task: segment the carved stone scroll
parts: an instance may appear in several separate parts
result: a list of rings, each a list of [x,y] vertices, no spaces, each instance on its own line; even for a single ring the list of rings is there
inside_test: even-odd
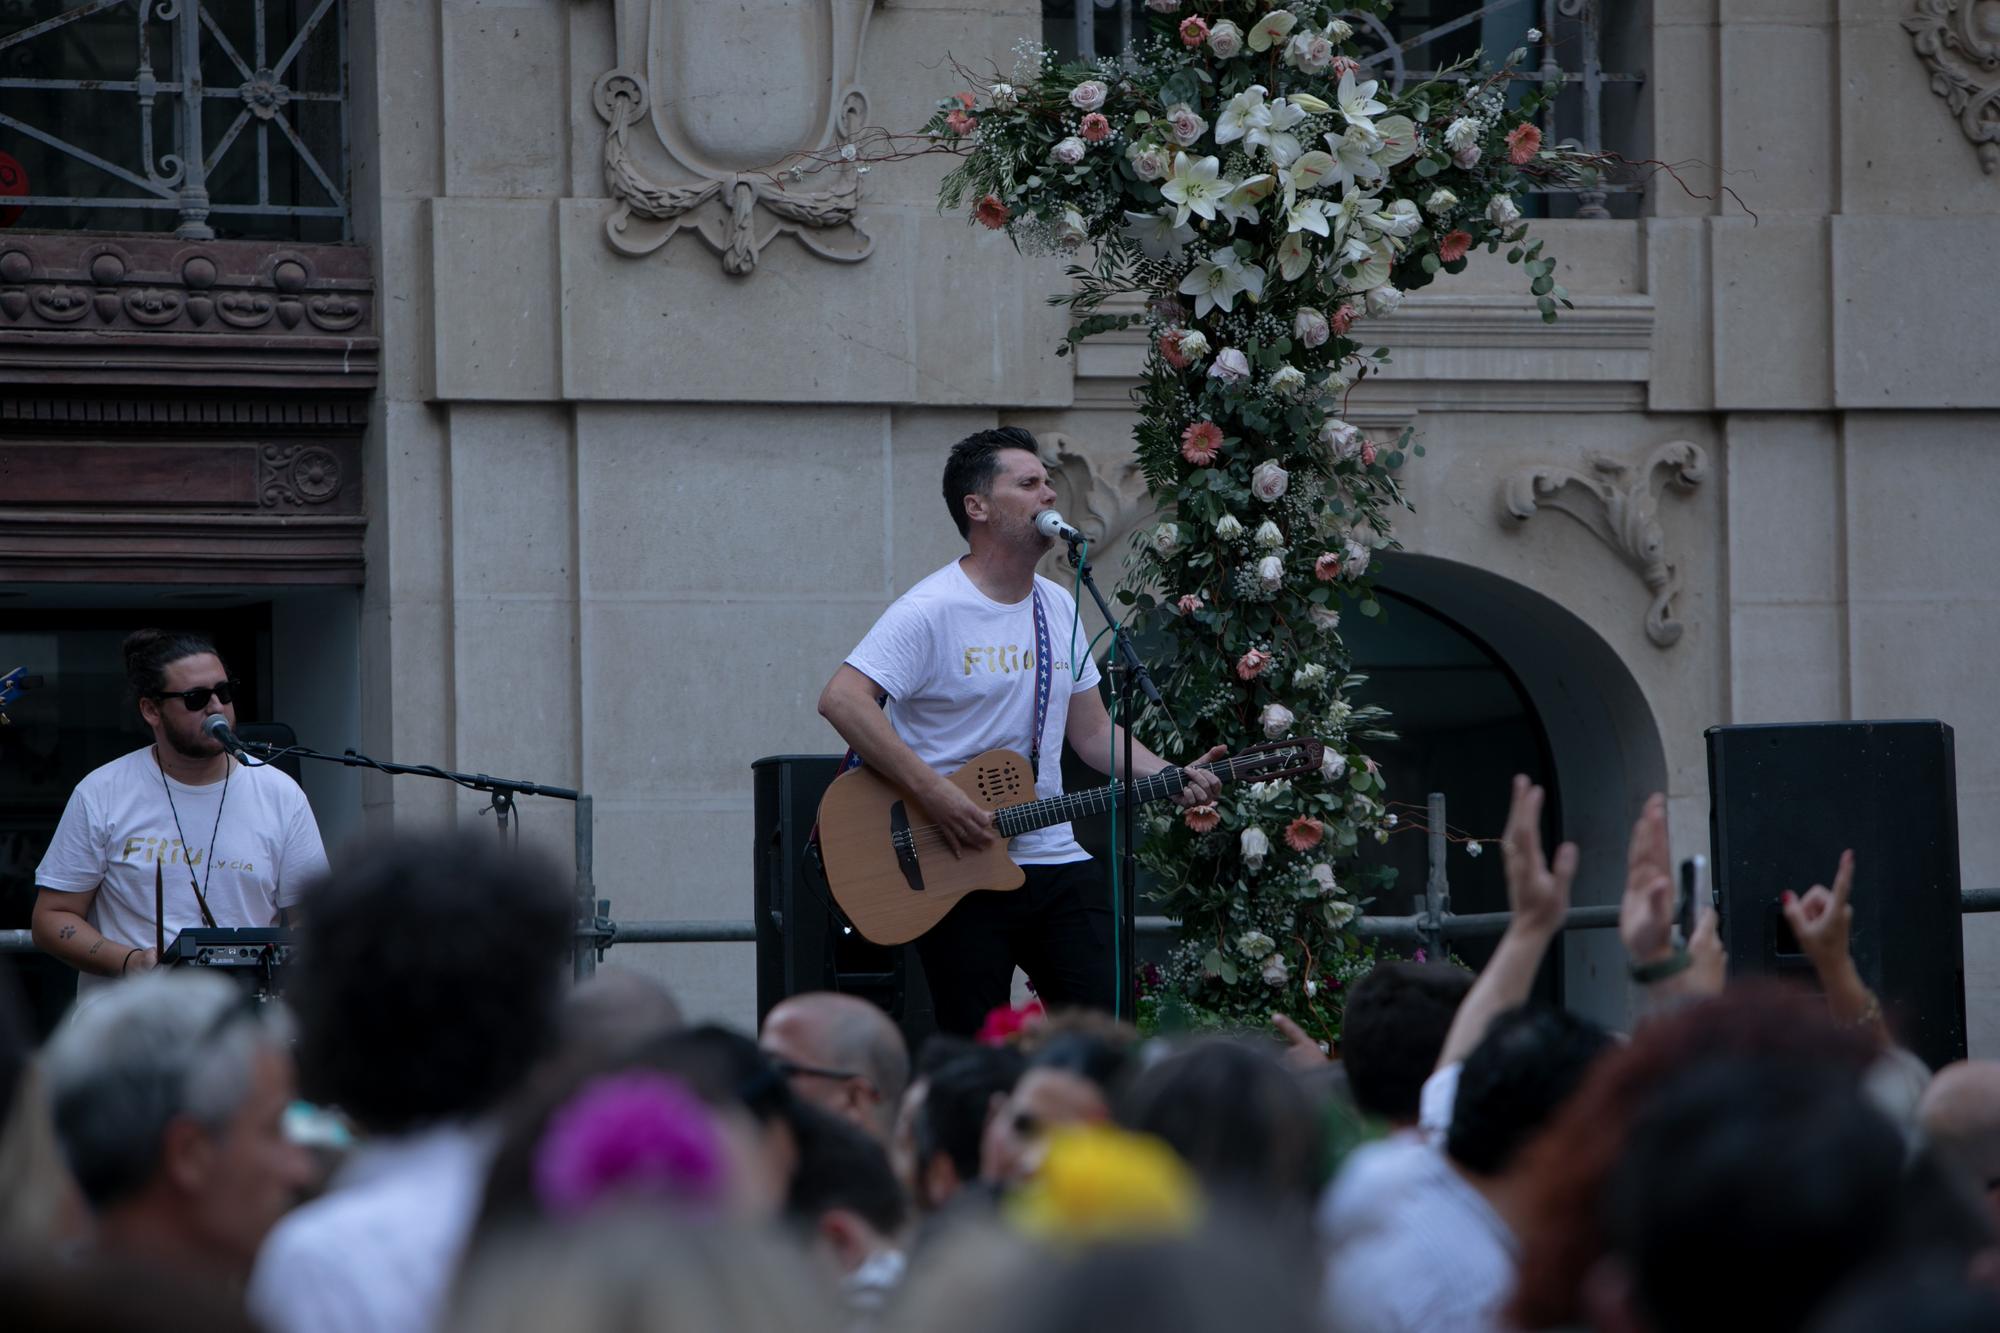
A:
[[[1931,71],[1931,87],[1956,115],[1967,139],[1975,146],[1985,173],[2000,171],[2000,7],[1987,0],[1916,0],[1915,12],[1901,22],[1911,34],[1916,52]]]
[[[1523,523],[1545,505],[1570,515],[1613,549],[1639,574],[1652,597],[1644,616],[1645,633],[1656,646],[1668,648],[1681,638],[1685,625],[1673,614],[1682,579],[1677,565],[1666,557],[1664,533],[1658,520],[1654,473],[1667,468],[1667,485],[1684,493],[1696,488],[1709,475],[1706,451],[1684,439],[1656,445],[1634,463],[1606,454],[1591,454],[1587,473],[1560,466],[1535,466],[1519,470],[1505,481],[1504,500],[1509,517]]]
[[[1041,458],[1057,496],[1057,508],[1089,538],[1093,562],[1106,561],[1112,570],[1123,569],[1126,538],[1153,520],[1157,513],[1128,440],[1120,438],[1112,448],[1090,449],[1076,438],[1060,432],[1040,432]],[[1060,545],[1043,562],[1050,577],[1066,577],[1069,568]]]
[[[840,157],[867,121],[867,98],[857,81],[871,0],[751,0],[724,8],[685,0],[615,0],[618,67],[598,76],[592,101],[607,127],[602,163],[613,206],[605,224],[611,248],[634,257],[654,253],[685,228],[701,237],[733,277],[752,274],[764,247],[780,234],[792,234],[809,251],[832,262],[857,263],[872,251],[873,241],[857,222],[861,173]],[[690,61],[689,51],[715,51],[715,66],[762,57],[774,73],[728,86]],[[818,168],[808,173],[785,173],[786,160],[809,154]]]

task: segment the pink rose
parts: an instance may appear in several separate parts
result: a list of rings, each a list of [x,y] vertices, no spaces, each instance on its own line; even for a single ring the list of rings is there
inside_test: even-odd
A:
[[[1339,578],[1341,569],[1340,557],[1331,551],[1320,555],[1315,561],[1314,574],[1319,581],[1332,582]]]
[[[1082,118],[1079,134],[1087,142],[1101,142],[1111,136],[1112,131],[1109,120],[1100,113],[1091,113]]]
[[[1244,36],[1239,26],[1231,20],[1220,20],[1212,26],[1208,39],[1210,49],[1219,59],[1232,59],[1243,50]]]
[[[1087,145],[1080,137],[1070,136],[1058,142],[1051,150],[1051,157],[1058,163],[1064,165],[1075,165],[1082,162],[1087,152]]]
[[[1197,15],[1184,20],[1179,28],[1179,35],[1184,45],[1190,48],[1198,48],[1205,42],[1209,34],[1209,29],[1205,20]]]
[[[1089,112],[1099,110],[1105,103],[1108,92],[1107,86],[1102,82],[1097,80],[1088,80],[1074,87],[1068,98],[1071,105],[1081,111]]]
[[[1256,678],[1268,667],[1272,659],[1272,655],[1262,650],[1252,649],[1245,653],[1236,663],[1236,671],[1240,679],[1247,681]]]
[[[1258,499],[1266,503],[1273,503],[1285,494],[1289,483],[1289,473],[1275,460],[1265,460],[1254,469],[1251,480],[1251,489]]]
[[[1176,143],[1183,147],[1191,145],[1198,140],[1207,128],[1207,122],[1186,104],[1177,104],[1167,112],[1167,122],[1170,133]]]
[[[1453,153],[1453,163],[1462,170],[1469,170],[1478,164],[1481,158],[1481,149],[1477,144],[1473,144]]]
[[[1204,600],[1197,594],[1182,594],[1177,601],[1176,606],[1180,613],[1184,615],[1190,615],[1202,609],[1205,605]]]
[[[1227,384],[1240,382],[1249,376],[1250,370],[1246,355],[1240,350],[1232,347],[1225,347],[1218,352],[1207,373],[1212,378],[1220,380]]]
[[[1223,443],[1223,434],[1219,426],[1213,422],[1204,420],[1190,425],[1183,433],[1181,445],[1182,456],[1189,462],[1197,466],[1207,466],[1213,462]]]

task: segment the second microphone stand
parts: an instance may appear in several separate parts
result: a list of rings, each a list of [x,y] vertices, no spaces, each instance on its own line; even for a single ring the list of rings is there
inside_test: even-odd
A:
[[[1115,703],[1114,718],[1124,729],[1122,765],[1115,778],[1121,785],[1118,822],[1114,829],[1122,894],[1112,909],[1119,914],[1120,934],[1118,1000],[1123,1020],[1136,1021],[1137,942],[1136,938],[1137,904],[1136,800],[1134,758],[1135,691],[1142,692],[1153,705],[1164,708],[1163,697],[1093,577],[1087,543],[1071,537],[1068,558],[1110,628],[1113,646],[1108,661]]]

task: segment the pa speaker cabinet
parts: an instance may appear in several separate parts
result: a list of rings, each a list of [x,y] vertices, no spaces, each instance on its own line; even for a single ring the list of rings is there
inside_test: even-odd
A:
[[[838,772],[840,755],[776,755],[753,762],[755,845],[753,878],[758,1022],[783,998],[808,991],[830,990],[853,994],[873,1002],[900,1025],[912,1049],[936,1029],[929,996],[914,946],[886,947],[873,944],[845,925],[807,848],[821,796]]]
[[[1711,728],[1707,733],[1714,885],[1722,936],[1733,974],[1814,975],[1779,911],[1779,895],[1831,883],[1843,848],[1856,853],[1851,949],[1862,977],[1875,992],[1900,1040],[1934,1067],[1966,1056],[1959,855],[1953,731],[1943,722],[1925,720],[1751,725]]]

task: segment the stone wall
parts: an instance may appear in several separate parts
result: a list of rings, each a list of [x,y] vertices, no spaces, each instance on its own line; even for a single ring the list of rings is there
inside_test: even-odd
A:
[[[860,183],[867,258],[837,263],[777,234],[742,277],[690,230],[639,256],[609,243],[602,76],[648,68],[654,7],[645,0],[377,3],[356,6],[357,197],[380,264],[384,378],[370,433],[371,536],[363,621],[364,749],[582,786],[596,795],[599,888],[622,917],[744,918],[750,906],[750,761],[764,754],[839,748],[812,705],[829,671],[889,598],[958,549],[935,493],[944,448],[967,431],[1004,419],[1061,437],[1075,510],[1093,493],[1109,527],[1145,518],[1120,470],[1137,346],[1112,342],[1057,360],[1059,267],[935,213],[936,158],[877,168]],[[1490,264],[1412,300],[1382,331],[1398,354],[1391,374],[1356,397],[1356,416],[1373,427],[1416,426],[1428,454],[1407,473],[1415,511],[1400,528],[1418,584],[1457,568],[1544,601],[1621,676],[1596,713],[1577,705],[1578,747],[1602,742],[1620,787],[1572,797],[1592,897],[1614,893],[1622,827],[1652,782],[1669,790],[1678,854],[1706,844],[1704,727],[1722,722],[1927,715],[1957,727],[1965,883],[2000,884],[2000,843],[1981,814],[2000,789],[2000,710],[1985,687],[2000,639],[1990,582],[1999,384],[1985,334],[2000,198],[1887,0],[1655,0],[1648,86],[1654,148],[1705,200],[1655,177],[1643,219],[1545,227],[1579,309],[1551,328],[1535,319],[1513,269]],[[662,28],[713,55],[695,82],[764,133],[860,88],[872,124],[912,127],[957,83],[940,57],[999,62],[1039,24],[1036,4],[828,3],[818,47],[784,46],[796,5],[744,5],[739,34]],[[1523,522],[1506,510],[1509,481],[1532,468],[1589,472],[1597,455],[1637,465],[1676,440],[1698,447],[1708,471],[1684,492],[1649,473],[1682,632],[1664,647],[1646,627],[1651,593],[1617,544],[1550,506]],[[753,980],[748,946],[627,946],[614,961],[666,974],[696,1011],[748,1021]],[[2000,932],[1972,918],[1966,944],[1975,1048],[2000,1047]],[[480,802],[431,785],[368,780],[372,820],[471,819]],[[719,110],[676,107],[689,132],[679,150],[634,121],[644,171],[688,187]],[[1603,936],[1571,942],[1574,981],[1598,1011],[1616,1016],[1623,993]],[[1506,598],[1487,598],[1489,639],[1529,663],[1557,640]],[[529,802],[526,835],[568,855],[568,811]],[[867,22],[851,78],[838,68],[859,16]],[[1560,661],[1544,660],[1541,688],[1567,699]]]

